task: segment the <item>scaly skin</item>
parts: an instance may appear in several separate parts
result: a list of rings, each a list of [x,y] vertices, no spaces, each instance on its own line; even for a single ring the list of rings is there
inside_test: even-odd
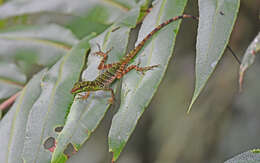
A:
[[[158,67],[158,65],[149,66],[145,67],[139,67],[139,63],[138,65],[132,65],[128,66],[128,64],[138,53],[144,46],[144,45],[147,41],[149,39],[158,31],[169,24],[175,21],[180,19],[187,18],[197,19],[197,17],[191,15],[187,15],[185,14],[183,15],[174,17],[164,22],[159,25],[144,38],[137,46],[118,62],[116,63],[109,64],[105,64],[106,61],[108,57],[108,53],[112,50],[110,48],[110,50],[106,52],[102,52],[100,47],[98,44],[99,51],[94,54],[103,57],[98,67],[99,70],[103,70],[106,69],[106,71],[99,75],[95,80],[91,81],[83,81],[75,83],[75,84],[71,91],[72,94],[77,94],[83,92],[87,92],[85,96],[81,96],[81,99],[85,99],[89,96],[90,92],[101,90],[106,91],[110,91],[111,93],[111,98],[109,99],[109,103],[113,103],[115,98],[114,95],[113,89],[110,87],[113,82],[117,79],[119,79],[123,77],[126,73],[134,69],[137,71],[141,72],[143,74],[147,71],[152,69],[156,67]]]

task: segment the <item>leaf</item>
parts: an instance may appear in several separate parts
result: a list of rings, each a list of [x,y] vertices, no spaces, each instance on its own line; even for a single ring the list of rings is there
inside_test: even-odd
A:
[[[16,163],[19,160],[21,160],[21,155],[24,141],[26,124],[27,122],[27,118],[32,107],[34,103],[37,99],[39,96],[41,91],[40,86],[40,81],[43,75],[46,71],[46,69],[45,69],[33,77],[29,82],[23,89],[20,94],[15,103],[11,108],[9,112],[5,116],[0,123],[0,136],[1,142],[0,151],[1,149],[0,156],[0,162]]]
[[[194,93],[189,107],[188,112],[190,111],[192,106],[197,98],[204,87],[209,78],[213,72],[217,64],[222,56],[226,46],[227,46],[229,38],[235,22],[239,8],[240,0],[199,0],[199,20],[197,41],[196,50],[197,50],[196,59],[196,80]]]
[[[66,161],[70,155],[79,150],[83,143],[89,138],[91,134],[97,127],[100,122],[103,118],[109,106],[108,102],[108,98],[110,98],[110,94],[101,90],[96,92],[92,92],[90,96],[87,100],[75,100],[71,107],[66,123],[62,131],[59,135],[57,139],[57,143],[52,159],[52,163],[61,163]],[[136,25],[139,16],[140,6],[132,10],[128,13],[122,16],[108,29],[100,35],[92,40],[91,41],[91,48],[92,52],[98,51],[96,43],[101,44],[102,50],[106,51],[113,47],[112,51],[109,54],[108,63],[112,63],[117,61],[125,55],[130,30]],[[82,77],[83,80],[94,80],[99,73],[97,67],[100,62],[101,58],[92,55],[88,56],[87,69],[83,72]],[[71,154],[66,154],[66,149],[70,146],[72,146],[74,150]],[[118,27],[121,27],[114,32],[112,30]]]
[[[8,22],[8,24],[39,24],[46,24],[51,22],[66,26],[72,30],[74,34],[80,38],[88,35],[93,31],[97,32],[101,32],[103,31],[120,16],[128,11],[137,5],[135,1],[131,0],[105,0],[101,1],[93,0],[84,0],[86,1],[78,0],[54,0],[44,0],[46,1],[38,0],[31,1],[11,1],[6,3],[0,7],[0,19],[6,20],[4,23]]]
[[[86,52],[90,47],[88,41],[94,36],[92,35],[83,40],[73,47],[71,51],[67,52],[69,53],[63,57],[47,72],[43,78],[41,83],[42,91],[40,96],[35,103],[32,108],[31,112],[30,112],[26,129],[26,134],[24,146],[23,151],[23,156],[24,162],[32,162],[43,163],[50,162],[52,151],[54,150],[57,136],[55,129],[58,126],[63,126],[65,122],[66,114],[73,100],[73,96],[70,91],[74,84],[78,79],[83,66],[85,60]]]
[[[111,7],[107,7],[107,12],[113,12],[109,14],[112,15],[118,15],[123,12],[121,12],[115,9],[119,8],[122,10],[129,10],[128,6],[129,7],[135,7],[129,5],[137,5],[134,3],[130,3],[130,0],[125,2],[123,1],[118,1],[121,3],[119,3],[114,0],[107,0],[103,2],[99,2],[94,0],[88,0],[84,1],[78,0],[70,1],[72,0],[47,0],[43,1],[39,0],[34,0],[32,1],[10,1],[0,6],[0,14],[1,12],[0,19],[1,19],[27,14],[33,14],[43,12],[52,12],[78,16],[86,15],[93,6],[100,5],[100,4],[104,6],[114,6],[113,8]]]
[[[260,163],[260,156],[259,149],[255,149],[257,150],[251,150],[238,155],[224,162],[225,163]]]
[[[135,71],[130,72],[124,76],[121,94],[121,104],[119,110],[113,118],[111,127],[109,133],[109,148],[110,152],[113,152],[113,161],[116,161],[124,147],[134,129],[139,119],[143,113],[150,102],[160,83],[165,73],[167,66],[172,54],[175,41],[176,35],[179,29],[180,24],[181,20],[171,24],[166,27],[158,32],[147,44],[144,49],[142,53],[140,52],[135,60],[136,61],[141,60],[141,66],[147,66],[159,64],[159,67],[149,71],[143,76]],[[150,14],[148,14],[144,20],[143,24],[139,33],[138,42],[139,42],[152,30],[161,23],[177,15],[181,15],[183,11],[187,1],[169,0],[158,1],[154,6]]]
[[[33,26],[29,26],[23,27],[7,30],[0,32],[0,59],[7,60],[24,61],[28,63],[31,63],[43,66],[49,66],[54,63],[75,44],[78,42],[78,39],[68,30],[64,28],[53,24],[51,25]]]
[[[253,64],[255,59],[255,55],[260,51],[260,31],[257,36],[255,38],[251,43],[247,49],[244,55],[242,62],[240,66],[239,78],[240,90],[242,90],[242,86],[244,73],[248,68],[249,67]]]
[[[24,73],[21,72],[17,66],[13,63],[4,62],[0,61],[0,99],[3,99],[8,97],[14,94],[18,91],[21,90],[26,81],[26,77]]]

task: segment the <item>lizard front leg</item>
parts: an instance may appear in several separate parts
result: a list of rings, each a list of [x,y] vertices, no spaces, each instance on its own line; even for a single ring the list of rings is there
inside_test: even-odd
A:
[[[116,63],[109,64],[105,64],[106,60],[107,62],[108,57],[108,53],[111,52],[112,48],[107,51],[108,52],[103,52],[101,49],[100,45],[98,44],[97,44],[99,51],[94,53],[94,55],[97,55],[103,57],[98,67],[99,70],[107,69],[112,67],[112,66],[116,64]]]
[[[111,93],[111,98],[107,101],[111,104],[113,104],[115,100],[115,97],[114,92],[112,88],[106,88],[103,90],[108,91],[112,92]]]
[[[76,98],[79,99],[85,100],[89,97],[90,93],[90,92],[88,92],[84,95],[77,94],[81,97]]]

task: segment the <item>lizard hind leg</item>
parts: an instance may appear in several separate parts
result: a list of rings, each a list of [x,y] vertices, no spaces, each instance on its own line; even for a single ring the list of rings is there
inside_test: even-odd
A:
[[[145,75],[145,72],[149,70],[152,70],[154,68],[159,66],[160,65],[155,65],[143,67],[139,67],[139,63],[136,65],[131,65],[121,72],[121,74],[117,76],[123,77],[121,76],[123,76],[130,71],[134,69],[137,71],[142,73],[142,75]]]
[[[113,104],[115,101],[115,97],[114,92],[112,88],[106,88],[105,91],[110,91],[111,93],[111,98],[109,98],[108,102],[109,104]]]
[[[95,55],[103,57],[99,65],[98,64],[98,69],[101,70],[110,68],[115,64],[111,63],[113,64],[105,64],[106,60],[107,62],[108,57],[108,53],[111,52],[112,48],[105,52],[104,53],[101,49],[101,47],[97,42],[97,44],[99,51],[94,53],[93,55]]]

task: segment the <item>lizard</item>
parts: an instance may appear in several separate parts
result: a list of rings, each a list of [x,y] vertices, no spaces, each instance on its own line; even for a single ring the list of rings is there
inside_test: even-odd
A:
[[[125,74],[134,69],[139,72],[143,74],[147,71],[157,67],[160,65],[154,65],[150,66],[142,67],[139,66],[140,62],[136,65],[132,65],[128,66],[128,63],[130,63],[140,51],[144,46],[145,44],[153,35],[164,27],[171,23],[181,19],[187,18],[191,18],[197,20],[198,20],[198,18],[192,15],[184,14],[183,15],[177,16],[174,17],[167,20],[156,27],[148,34],[147,34],[141,42],[132,50],[128,53],[121,59],[118,62],[114,63],[104,64],[107,60],[108,56],[108,53],[113,49],[109,49],[109,50],[105,52],[102,52],[99,44],[97,44],[98,46],[99,51],[93,54],[102,57],[102,59],[98,67],[99,70],[105,70],[104,72],[99,75],[92,81],[82,81],[76,82],[71,90],[72,95],[73,94],[77,94],[82,92],[86,92],[87,93],[83,96],[79,97],[82,99],[87,99],[90,94],[90,92],[99,91],[97,90],[110,91],[111,93],[111,97],[108,102],[111,104],[113,104],[115,100],[115,97],[113,89],[111,88],[111,84],[116,80],[122,78]]]

